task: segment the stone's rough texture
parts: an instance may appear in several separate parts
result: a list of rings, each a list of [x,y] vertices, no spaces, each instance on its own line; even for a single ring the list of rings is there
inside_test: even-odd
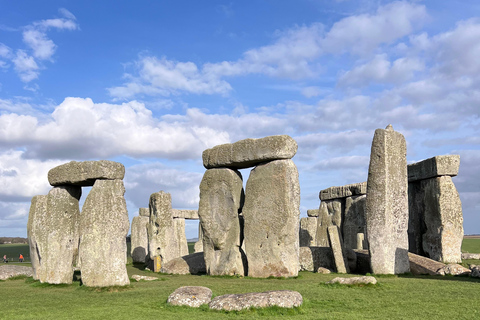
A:
[[[441,156],[437,156],[412,164],[408,165],[408,181],[410,182],[432,178],[440,176],[455,176],[458,174],[460,162],[460,155],[443,155]]]
[[[300,243],[300,247],[304,247],[315,246],[316,244],[317,219],[316,217],[307,217],[305,218],[301,218],[300,221],[299,239]]]
[[[332,225],[340,227],[342,226],[342,212],[344,212],[344,202],[340,199],[336,199],[332,200],[325,200],[320,203],[319,214],[316,236],[317,238],[317,246],[330,246],[327,228]]]
[[[363,248],[369,247],[364,245],[364,242],[358,243],[358,239],[357,235],[360,233],[365,234],[366,230],[365,211],[366,199],[366,195],[362,195],[358,196],[347,197],[345,200],[345,211],[343,221],[342,230],[342,234],[345,248],[354,249]]]
[[[328,269],[323,267],[319,267],[316,272],[320,274],[330,274],[331,272],[332,271]]]
[[[307,216],[310,217],[318,217],[319,215],[319,209],[310,209],[308,210],[307,211]]]
[[[443,272],[447,275],[455,275],[453,276],[460,275],[469,275],[472,271],[469,269],[462,266],[458,264],[449,264],[443,268]]]
[[[202,230],[201,223],[199,223],[198,230],[198,240],[194,245],[194,251],[195,253],[199,252],[203,252],[203,234]]]
[[[333,253],[335,265],[337,273],[349,273],[349,267],[348,262],[346,257],[346,253],[343,247],[343,242],[337,226],[328,226],[328,233],[331,246]]]
[[[35,274],[32,267],[23,266],[11,265],[2,265],[4,266],[0,266],[0,280],[6,280],[13,277],[20,276],[24,276],[31,277]]]
[[[423,250],[427,256],[435,260],[447,263],[454,263],[461,262],[461,246],[464,234],[463,227],[463,217],[460,197],[450,176],[444,176],[422,181],[424,193],[424,221],[427,229],[423,235]]]
[[[42,266],[40,263],[40,252],[41,248],[46,240],[45,236],[41,232],[44,227],[46,223],[47,215],[47,195],[40,195],[32,197],[27,226],[27,235],[28,239],[31,263],[34,271],[33,279],[38,280],[37,274],[43,274]]]
[[[129,230],[129,221],[126,203],[124,197],[125,189],[122,180],[97,180],[85,200],[80,217],[80,248],[79,253],[81,268],[82,281],[84,285],[94,287],[117,286],[129,285],[129,280],[126,269],[127,255],[127,246],[125,240]]]
[[[366,181],[361,183],[350,184],[348,185],[331,187],[320,191],[319,196],[320,200],[328,200],[344,198],[357,195],[366,195],[367,185]]]
[[[148,228],[149,248],[149,256],[152,261],[156,256],[161,258],[161,263],[164,264],[173,259],[180,257],[180,246],[178,242],[178,238],[175,231],[172,215],[171,200],[171,195],[162,191],[151,194],[149,203],[150,211],[150,216]]]
[[[418,255],[412,253],[408,253],[410,268],[411,273],[415,275],[420,275],[424,274],[433,275],[445,275],[444,269],[446,265],[440,262]]]
[[[365,244],[365,237],[364,233],[357,233],[357,250],[363,250],[369,246],[367,246]]]
[[[131,230],[131,254],[133,262],[145,263],[148,258],[148,241],[147,228],[149,221],[149,217],[141,216],[137,216],[132,219]]]
[[[96,180],[123,180],[125,173],[125,169],[122,163],[104,160],[99,161],[90,161],[78,162],[74,161],[55,167],[48,172],[48,177],[49,183],[53,186],[65,185],[88,186],[93,186]]]
[[[81,194],[81,188],[74,186],[53,187],[45,198],[36,198],[36,203],[32,202],[32,207],[30,211],[33,215],[31,223],[30,240],[34,249],[34,253],[32,266],[35,268],[35,277],[42,282],[57,284],[63,283],[67,284],[72,283],[74,260],[78,252],[79,235],[78,230],[79,217],[80,213],[79,206],[79,201]]]
[[[299,247],[299,257],[300,271],[308,271],[313,272],[317,270],[322,267],[334,270],[335,266],[332,249],[328,247]]]
[[[408,250],[408,237],[407,233],[408,221],[407,168],[406,155],[406,144],[404,136],[397,132],[396,133],[390,125],[385,129],[376,129],[372,144],[368,177],[366,207],[367,235],[371,257],[372,271],[378,274],[401,274],[409,271]]]
[[[171,294],[169,296],[167,300],[168,304],[180,306],[199,307],[204,304],[208,304],[211,300],[212,292],[209,288],[200,286],[185,286],[177,289]]]
[[[264,162],[282,159],[290,159],[296,154],[298,146],[294,139],[287,135],[280,135],[276,136],[270,136],[259,139],[249,139],[241,140],[232,144],[225,144],[216,146],[210,149],[205,150],[202,155],[204,167],[208,169],[221,167],[225,167],[239,169],[252,167]]]
[[[462,260],[473,259],[480,259],[480,253],[462,253],[461,256]]]
[[[337,277],[333,279],[330,281],[326,282],[326,284],[332,284],[336,283],[349,285],[364,284],[376,284],[377,282],[376,278],[372,276],[364,276],[360,277],[355,277],[347,278]]]
[[[173,226],[175,231],[175,235],[177,240],[179,256],[184,256],[189,254],[188,247],[185,230],[185,219],[181,218],[174,218],[173,221]]]
[[[204,253],[201,252],[196,253],[173,259],[162,265],[161,271],[164,273],[175,274],[206,274],[206,269],[204,257]]]
[[[139,216],[144,217],[149,217],[150,215],[150,213],[149,208],[139,208]]]
[[[172,209],[172,217],[175,218],[180,218],[187,219],[198,220],[199,218],[198,214],[198,210],[186,210]]]
[[[159,279],[157,277],[153,277],[137,275],[133,275],[130,277],[138,282],[142,280],[147,281],[154,281]]]
[[[248,275],[254,277],[290,277],[298,275],[299,265],[299,217],[300,191],[297,168],[292,160],[277,160],[256,166],[252,171],[246,185],[246,197],[243,212],[246,256],[248,260]]]
[[[209,303],[209,307],[212,309],[229,311],[247,309],[253,307],[258,308],[262,308],[276,306],[286,308],[291,308],[300,306],[303,302],[303,298],[299,292],[287,290],[281,290],[277,291],[272,291],[257,293],[233,294],[229,294],[216,297]]]
[[[206,171],[200,185],[200,200],[198,212],[202,229],[203,237],[203,249],[207,270],[207,274],[214,275],[243,275],[245,274],[242,256],[240,249],[241,243],[241,235],[239,215],[243,202],[243,184],[241,175],[238,171],[225,168],[221,169],[210,169]]]

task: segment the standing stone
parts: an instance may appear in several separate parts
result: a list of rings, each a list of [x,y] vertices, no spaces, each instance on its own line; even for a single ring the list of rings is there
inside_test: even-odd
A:
[[[254,277],[290,277],[298,275],[299,265],[299,217],[300,191],[297,168],[292,160],[277,160],[256,166],[252,171],[246,185],[246,197],[243,212],[244,220],[245,246],[248,263],[248,275]]]
[[[300,247],[316,246],[316,240],[317,222],[317,218],[315,217],[307,217],[305,218],[301,218],[300,221],[300,228],[299,233]]]
[[[422,180],[417,181],[408,183],[408,191],[409,213],[408,229],[409,251],[410,252],[418,255],[425,256],[422,243],[423,239],[423,235],[426,230],[424,214],[425,209],[424,196],[424,191],[422,188]]]
[[[345,200],[345,210],[343,226],[343,232],[342,234],[345,248],[350,249],[357,249],[360,245],[357,242],[357,234],[360,233],[364,234],[366,230],[365,213],[366,195],[357,196],[347,197]],[[363,248],[363,242],[360,246]]]
[[[241,175],[238,171],[224,168],[220,169],[210,169],[206,171],[200,185],[200,200],[198,213],[203,235],[203,248],[207,274],[212,275],[244,275],[245,272],[240,248],[241,244],[241,234],[239,216],[243,203],[243,184]]]
[[[328,227],[333,225],[337,226],[341,229],[344,212],[344,201],[341,199],[334,199],[330,200],[325,200],[321,201],[319,211],[319,218],[317,230],[317,246],[330,246],[328,234]]]
[[[177,241],[179,253],[180,258],[181,257],[189,254],[188,245],[187,238],[186,240],[185,225],[185,219],[181,218],[177,218],[173,219],[173,224]]]
[[[196,243],[195,241],[194,248],[194,253],[203,252],[203,234],[202,230],[201,223],[199,223],[198,230],[198,239]]]
[[[369,247],[364,244],[365,240],[365,236],[364,233],[357,233],[357,246],[356,250],[363,250]]]
[[[125,189],[122,180],[97,180],[88,195],[83,206],[80,218],[80,250],[79,254],[81,266],[82,281],[84,285],[94,287],[117,286],[129,285],[129,280],[126,269],[127,255],[126,237],[129,230],[129,222],[126,202],[124,198]]]
[[[42,227],[46,225],[47,211],[47,195],[39,195],[32,197],[27,226],[27,233],[30,253],[30,257],[34,275],[32,276],[36,280],[40,279],[37,275],[43,275],[42,265],[40,263],[40,252],[44,243],[45,237],[40,234]]]
[[[149,248],[149,255],[151,260],[154,260],[154,257],[161,257],[161,263],[164,264],[173,259],[180,257],[180,248],[172,216],[171,199],[171,195],[162,191],[154,193],[150,196],[150,216],[148,228]]]
[[[386,129],[376,129],[372,144],[368,177],[367,186],[366,211],[367,229],[367,235],[371,257],[372,272],[379,274],[401,274],[409,271],[408,248],[408,237],[407,233],[408,223],[408,210],[406,144],[403,134],[395,132],[390,124]]]
[[[330,241],[336,268],[337,273],[349,273],[349,267],[344,247],[343,246],[343,242],[338,226],[333,225],[328,227],[328,233]]]
[[[147,262],[148,254],[148,241],[147,228],[149,220],[149,217],[143,216],[137,216],[132,219],[131,232],[131,254],[133,262],[142,263]]]

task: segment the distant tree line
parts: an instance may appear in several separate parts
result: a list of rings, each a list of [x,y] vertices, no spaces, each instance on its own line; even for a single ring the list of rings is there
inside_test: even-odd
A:
[[[25,238],[17,237],[0,237],[0,244],[27,244],[28,242],[29,241]]]

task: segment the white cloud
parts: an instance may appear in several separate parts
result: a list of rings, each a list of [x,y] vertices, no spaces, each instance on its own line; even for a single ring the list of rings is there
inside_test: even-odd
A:
[[[33,50],[33,54],[35,58],[43,60],[50,59],[54,53],[57,47],[52,40],[48,39],[47,35],[43,32],[35,29],[28,29],[23,32],[23,41]]]
[[[322,90],[322,88],[315,86],[308,86],[310,87],[306,87],[301,90],[302,95],[303,95],[308,98],[319,96],[325,90]]]
[[[8,58],[11,57],[12,53],[10,48],[4,44],[2,43],[0,43],[0,57],[4,58]]]
[[[19,74],[21,80],[26,83],[38,78],[39,72],[39,67],[32,56],[29,56],[25,51],[21,50],[17,50],[15,58],[12,60],[14,64],[16,72]]]

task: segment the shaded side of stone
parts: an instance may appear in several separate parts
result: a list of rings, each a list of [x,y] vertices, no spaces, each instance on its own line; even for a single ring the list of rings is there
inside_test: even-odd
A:
[[[206,274],[206,267],[204,257],[204,253],[202,252],[192,254],[173,259],[162,265],[161,271],[164,273],[175,274]]]
[[[252,307],[259,308],[271,307],[274,306],[286,308],[291,308],[300,306],[303,302],[301,294],[295,291],[285,290],[280,290],[278,291],[272,291],[257,293],[233,294],[229,294],[216,297],[209,303],[209,308],[217,310],[227,310],[227,311],[247,309]]]
[[[298,260],[299,250],[299,239],[298,235],[299,225],[299,217],[300,191],[297,168],[292,160],[276,160],[258,166],[252,170],[246,185],[246,197],[243,211],[246,255],[248,262],[248,275],[254,277],[290,277],[298,275],[299,264]]]
[[[199,218],[198,214],[198,210],[188,210],[172,209],[172,217],[175,218],[181,218],[185,219],[198,220]]]
[[[328,233],[331,246],[333,254],[335,265],[337,273],[349,273],[349,267],[345,251],[343,247],[343,242],[337,226],[328,226]]]
[[[206,171],[200,185],[200,200],[198,213],[199,215],[203,238],[203,250],[208,274],[213,275],[245,275],[245,270],[240,249],[241,243],[241,234],[239,216],[244,201],[243,184],[241,174],[236,170],[222,168],[220,169],[210,169]]]
[[[202,155],[204,167],[208,169],[214,168],[225,167],[236,169],[252,167],[260,163],[274,160],[285,159],[291,159],[296,153],[298,146],[294,139],[287,135],[278,135],[276,136],[270,136],[258,139],[247,139],[238,141],[232,144],[225,144],[216,146],[210,149],[205,150]]]
[[[409,252],[423,256],[425,256],[422,243],[423,239],[423,234],[425,233],[426,229],[424,214],[425,208],[424,195],[425,197],[424,191],[422,188],[422,182],[420,179],[419,181],[409,182],[408,185],[409,217],[408,226]]]
[[[317,226],[317,230],[316,234],[317,240],[317,246],[330,246],[328,234],[328,227],[334,225],[340,227],[340,231],[342,228],[342,222],[344,218],[345,208],[345,199],[334,199],[332,200],[327,200],[321,201],[319,211],[319,216]]]
[[[460,162],[460,155],[440,155],[442,156],[437,156],[412,164],[408,165],[408,181],[410,182],[442,176],[454,176],[458,175],[459,168]]]
[[[43,279],[44,277],[41,262],[43,252],[43,248],[47,239],[44,234],[41,234],[42,228],[46,224],[47,214],[47,195],[39,195],[32,198],[27,225],[27,234],[29,246],[31,263],[34,272],[33,279],[38,280],[40,275]]]
[[[367,184],[366,182],[351,184],[343,186],[336,186],[325,189],[320,191],[319,196],[320,200],[327,200],[344,198],[357,195],[362,195],[366,194]]]
[[[299,239],[300,243],[300,247],[304,247],[315,246],[316,244],[317,219],[316,217],[307,217],[305,218],[301,218],[300,221]]]
[[[415,275],[420,275],[424,274],[431,275],[445,275],[444,269],[446,266],[445,264],[422,256],[411,253],[408,253],[410,268],[411,273]]]
[[[93,186],[96,180],[123,180],[125,173],[125,169],[123,164],[117,162],[105,160],[101,160],[99,161],[90,161],[78,162],[74,161],[52,168],[48,173],[48,177],[49,183],[53,186],[65,185],[88,186]]]
[[[345,210],[342,229],[343,230],[342,234],[344,242],[344,247],[350,249],[357,249],[359,246],[363,248],[369,248],[364,242],[362,243],[358,243],[358,234],[365,234],[366,232],[365,205],[366,207],[366,195],[361,195],[359,196],[346,197],[345,202]]]
[[[402,134],[394,131],[389,125],[386,130],[376,129],[372,144],[368,177],[367,186],[366,213],[367,235],[371,257],[372,271],[378,274],[401,274],[409,271],[408,252],[408,236],[407,232],[408,224],[407,168],[406,157],[406,142]]]
[[[372,273],[371,268],[371,261],[370,257],[369,252],[368,250],[354,250],[354,251],[356,255],[356,268],[355,272],[359,274],[363,274]]]
[[[80,221],[80,248],[79,252],[82,281],[84,285],[92,287],[121,286],[130,284],[126,269],[127,253],[126,237],[130,228],[126,202],[124,198],[125,189],[122,180],[97,180],[88,195],[82,209]]]
[[[325,268],[330,270],[334,270],[335,266],[332,249],[329,247],[299,247],[299,257],[300,271],[307,271],[314,272],[321,268]]]
[[[147,262],[148,256],[148,239],[147,228],[149,221],[149,217],[141,216],[137,216],[132,219],[131,230],[131,254],[133,262],[143,263]]]

